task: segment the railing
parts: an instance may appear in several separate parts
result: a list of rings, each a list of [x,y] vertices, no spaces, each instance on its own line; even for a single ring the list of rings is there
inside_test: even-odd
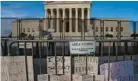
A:
[[[97,38],[97,37],[101,39],[106,39],[106,36],[104,36],[110,32],[112,32],[115,39],[124,39],[124,37],[129,38],[130,38],[132,34],[134,34],[133,38],[136,39],[136,34],[138,31],[138,21],[132,21],[125,19],[93,19],[95,18],[87,19],[82,19],[84,20],[77,18],[79,19],[71,18],[35,18],[1,18],[2,22],[2,34],[7,32],[10,37],[11,29],[12,29],[12,34],[11,36],[21,40],[23,37],[21,36],[21,32],[22,33],[28,34],[27,35],[25,39],[30,35],[35,37],[33,38],[41,39],[46,38],[46,33],[50,28],[54,29],[55,32],[54,37],[58,37],[60,39],[64,39],[67,37],[77,37],[80,39],[86,39],[86,40],[92,37]],[[53,24],[53,27],[51,27],[52,25],[50,24]],[[38,34],[34,34],[37,32],[38,32]],[[72,24],[69,23],[72,21]],[[77,26],[76,23],[76,22],[78,22]],[[25,24],[27,23],[30,25]],[[53,23],[50,22],[54,21],[53,22]],[[28,23],[29,21],[31,23]],[[8,33],[9,31],[10,33]]]
[[[48,70],[45,68],[48,66],[47,61],[46,61],[49,56],[55,57],[55,61],[56,61],[59,56],[63,58],[63,59],[66,57],[71,57],[71,62],[72,60],[73,61],[75,57],[82,57],[80,56],[86,57],[86,67],[88,66],[87,63],[87,58],[92,56],[90,55],[80,55],[74,54],[76,55],[70,54],[69,49],[69,42],[74,41],[81,41],[79,40],[14,40],[16,41],[12,41],[9,45],[9,50],[6,56],[32,56],[33,58],[33,63],[34,75],[35,81],[37,81],[36,78],[38,74],[47,74]],[[115,62],[123,61],[128,60],[132,60],[136,63],[135,68],[135,73],[137,73],[138,75],[138,58],[138,50],[137,52],[138,46],[138,40],[96,40],[96,45],[97,45],[96,49],[96,53],[91,57],[99,57],[99,64]],[[73,68],[74,63],[72,62],[71,63],[71,75],[74,74],[74,66]],[[55,62],[55,74],[58,74],[57,69],[57,63]],[[54,45],[52,47],[48,48],[48,44],[51,43]],[[24,44],[23,48],[20,48],[20,43],[24,43]],[[27,43],[30,43],[31,48],[28,48]],[[83,41],[95,41],[93,40],[80,40]],[[124,43],[125,44],[121,46],[123,47],[120,47],[120,44],[122,44]],[[63,69],[63,74],[65,73],[64,68]],[[106,46],[102,45],[104,44],[108,44]],[[63,61],[63,65],[64,67],[64,59]],[[87,75],[87,70],[89,69],[86,69],[86,73]],[[16,45],[16,46],[14,45],[15,43]],[[107,50],[106,52],[104,51]]]
[[[23,38],[20,35],[23,31],[24,26],[23,25],[24,19],[18,19],[14,18],[16,19],[11,19],[11,27],[13,21],[17,20],[15,24],[13,26],[18,29],[17,30],[15,35],[15,37],[7,38],[1,38],[2,42],[1,47],[2,45],[2,56],[32,56],[33,58],[33,63],[34,67],[33,67],[35,74],[35,81],[38,74],[44,74],[48,73],[46,67],[48,66],[47,61],[47,57],[51,56],[55,57],[55,61],[57,61],[57,57],[60,56],[64,59],[66,57],[71,57],[71,61],[74,60],[74,57],[79,57],[83,56],[86,57],[86,68],[87,66],[87,58],[91,56],[92,55],[76,55],[70,54],[69,47],[69,42],[72,41],[91,41],[95,40],[96,42],[96,49],[95,54],[91,57],[98,57],[99,59],[99,64],[115,62],[128,60],[132,60],[136,63],[135,68],[135,73],[138,74],[138,47],[138,40],[136,36],[135,35],[137,31],[138,27],[138,25],[137,21],[118,20],[114,20],[88,19],[84,19],[84,23],[83,24],[81,19],[45,19],[49,22],[43,23],[45,22],[41,20],[43,19],[26,19],[29,20],[35,20],[35,24],[31,24],[27,27],[35,27],[39,29],[34,31],[37,31],[42,32],[43,30],[47,31],[48,27],[49,29],[51,27],[50,22],[50,20],[55,20],[55,21],[59,20],[59,32],[57,32],[56,23],[54,23],[55,27],[55,31],[54,40],[47,40],[47,38],[41,34],[35,36],[34,40],[27,39],[30,37]],[[76,29],[73,29],[74,28],[76,27],[72,23],[72,31],[70,34],[68,27],[67,29],[63,29],[63,27],[67,27],[62,23],[68,22],[70,20],[74,21],[73,23],[77,20],[79,24],[77,26],[79,27]],[[117,36],[113,36],[111,39],[107,39],[106,35],[107,29],[111,30],[107,27],[112,26],[116,28],[112,30],[117,32],[115,32]],[[71,62],[71,76],[73,73],[74,68],[73,66],[73,62]],[[91,22],[91,25],[90,30],[92,31],[87,31],[89,30],[87,22]],[[55,62],[55,66],[56,66],[55,70],[55,74],[59,74],[57,72],[57,62]],[[3,28],[6,27],[3,22],[2,25],[2,31],[4,31]],[[130,32],[128,30],[124,30],[128,28],[127,27],[131,29]],[[131,33],[135,34],[133,35],[135,36],[131,36]],[[63,69],[63,74],[65,73],[64,68]],[[124,27],[122,32],[121,27]],[[64,67],[64,60],[63,61],[63,65]],[[100,30],[102,29],[102,26],[104,30]],[[24,31],[29,31],[27,29]],[[22,44],[23,42],[22,47],[21,46],[21,42]],[[87,73],[87,69],[86,69],[86,75]],[[13,30],[15,29],[12,26]],[[45,26],[47,29],[44,29]],[[29,46],[26,44],[29,43]],[[28,32],[26,32],[27,34],[28,36]],[[125,34],[121,33],[125,32]],[[116,24],[116,25],[113,24],[117,23]],[[30,48],[27,47],[31,46],[30,47]],[[111,22],[114,21],[113,23]],[[97,30],[98,27],[98,32]],[[120,36],[123,35],[122,37]],[[49,46],[50,43],[50,48]]]

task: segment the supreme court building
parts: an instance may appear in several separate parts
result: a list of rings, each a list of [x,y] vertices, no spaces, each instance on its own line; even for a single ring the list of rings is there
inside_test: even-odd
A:
[[[94,36],[104,36],[109,33],[112,33],[114,37],[118,37],[119,34],[121,35],[119,36],[128,36],[131,34],[128,19],[116,18],[90,18],[90,8],[92,8],[92,2],[90,1],[46,1],[48,2],[44,2],[45,18],[40,20],[41,19],[25,19],[21,20],[21,26],[22,27],[18,28],[17,21],[13,21],[12,28],[12,36],[17,36],[22,32],[26,33],[28,35],[36,36],[36,37],[41,35],[43,34],[42,31],[46,31],[49,29],[54,29],[55,34],[54,32],[53,36],[56,38],[60,37],[62,31],[63,33],[64,31],[64,36],[67,37],[75,39],[77,38],[78,39],[83,34],[80,32],[85,31],[84,35],[85,33],[86,38],[90,38],[90,39]],[[118,24],[119,22],[117,21],[126,21],[124,22],[120,22],[120,25]],[[120,26],[120,30],[117,28]],[[121,33],[117,33],[119,32],[117,31],[121,31]],[[105,20],[104,22],[102,21]],[[18,32],[19,31],[21,32]]]

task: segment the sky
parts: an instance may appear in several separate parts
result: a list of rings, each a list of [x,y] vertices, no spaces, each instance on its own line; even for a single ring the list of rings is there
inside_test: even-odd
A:
[[[98,18],[125,18],[131,20],[138,21],[138,0],[137,2],[135,1],[130,2],[132,1],[93,1],[92,3],[91,12],[90,10],[91,14],[90,12],[91,17]],[[23,1],[2,1],[1,4],[1,16],[4,18],[4,17],[13,18],[40,18],[44,17],[44,6],[42,1],[29,1],[27,2]],[[11,20],[15,20],[13,19],[4,19],[0,20],[2,21],[2,30],[5,30],[3,31],[2,31],[2,35],[7,33],[11,30],[11,26],[9,26],[9,25],[11,21]],[[7,22],[9,23],[7,27],[7,25],[6,21]]]

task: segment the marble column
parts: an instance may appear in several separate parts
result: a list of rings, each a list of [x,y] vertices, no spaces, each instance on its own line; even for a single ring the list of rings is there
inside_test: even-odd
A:
[[[63,32],[65,32],[65,19],[64,21],[65,15],[65,9],[64,8],[62,9],[63,13],[63,18],[62,16],[63,20]]]
[[[56,32],[59,32],[59,9],[56,9],[57,14],[56,18],[57,18],[56,22],[57,20],[56,26],[57,24],[56,28]]]
[[[82,25],[81,23],[82,27],[81,25],[82,29],[81,32],[82,36],[81,34],[83,41],[85,38],[84,39],[85,34],[84,21],[84,8],[81,8],[81,13]]]
[[[87,26],[90,26],[90,8],[87,8]]]
[[[44,25],[44,30],[47,30],[48,28],[47,22],[48,14],[48,9],[46,9],[45,12]]]
[[[76,19],[75,28],[75,32],[78,32],[78,8],[76,8],[75,11],[75,19],[76,17],[75,21]]]
[[[51,27],[49,28],[53,29],[54,28],[53,25],[53,17],[54,17],[53,13],[53,9],[49,9],[51,10]]]
[[[83,20],[84,18],[84,8],[81,8],[81,16]]]
[[[70,17],[69,24],[69,32],[72,33],[72,8],[70,8],[69,11],[69,19]]]

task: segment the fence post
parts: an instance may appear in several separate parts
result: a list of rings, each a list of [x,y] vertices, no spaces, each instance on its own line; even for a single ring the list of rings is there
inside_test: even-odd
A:
[[[102,51],[101,48],[102,50],[102,45],[100,41],[99,44],[99,55],[97,56],[102,56],[102,52],[101,54]]]
[[[109,46],[108,53],[108,81],[110,80],[109,75],[110,77],[110,59],[111,47],[111,42],[109,42]]]
[[[115,46],[115,42],[113,42],[113,52],[112,52],[114,56],[114,52],[115,53],[117,52],[114,50],[116,50]]]
[[[36,42],[36,57],[40,56],[39,55],[39,51],[38,42]]]
[[[128,45],[126,41],[125,44],[125,51],[123,60],[125,60],[125,55],[129,54],[128,53]]]
[[[8,55],[8,51],[7,48],[8,50],[7,44],[7,40],[4,40],[4,51],[3,56],[4,56]]]

